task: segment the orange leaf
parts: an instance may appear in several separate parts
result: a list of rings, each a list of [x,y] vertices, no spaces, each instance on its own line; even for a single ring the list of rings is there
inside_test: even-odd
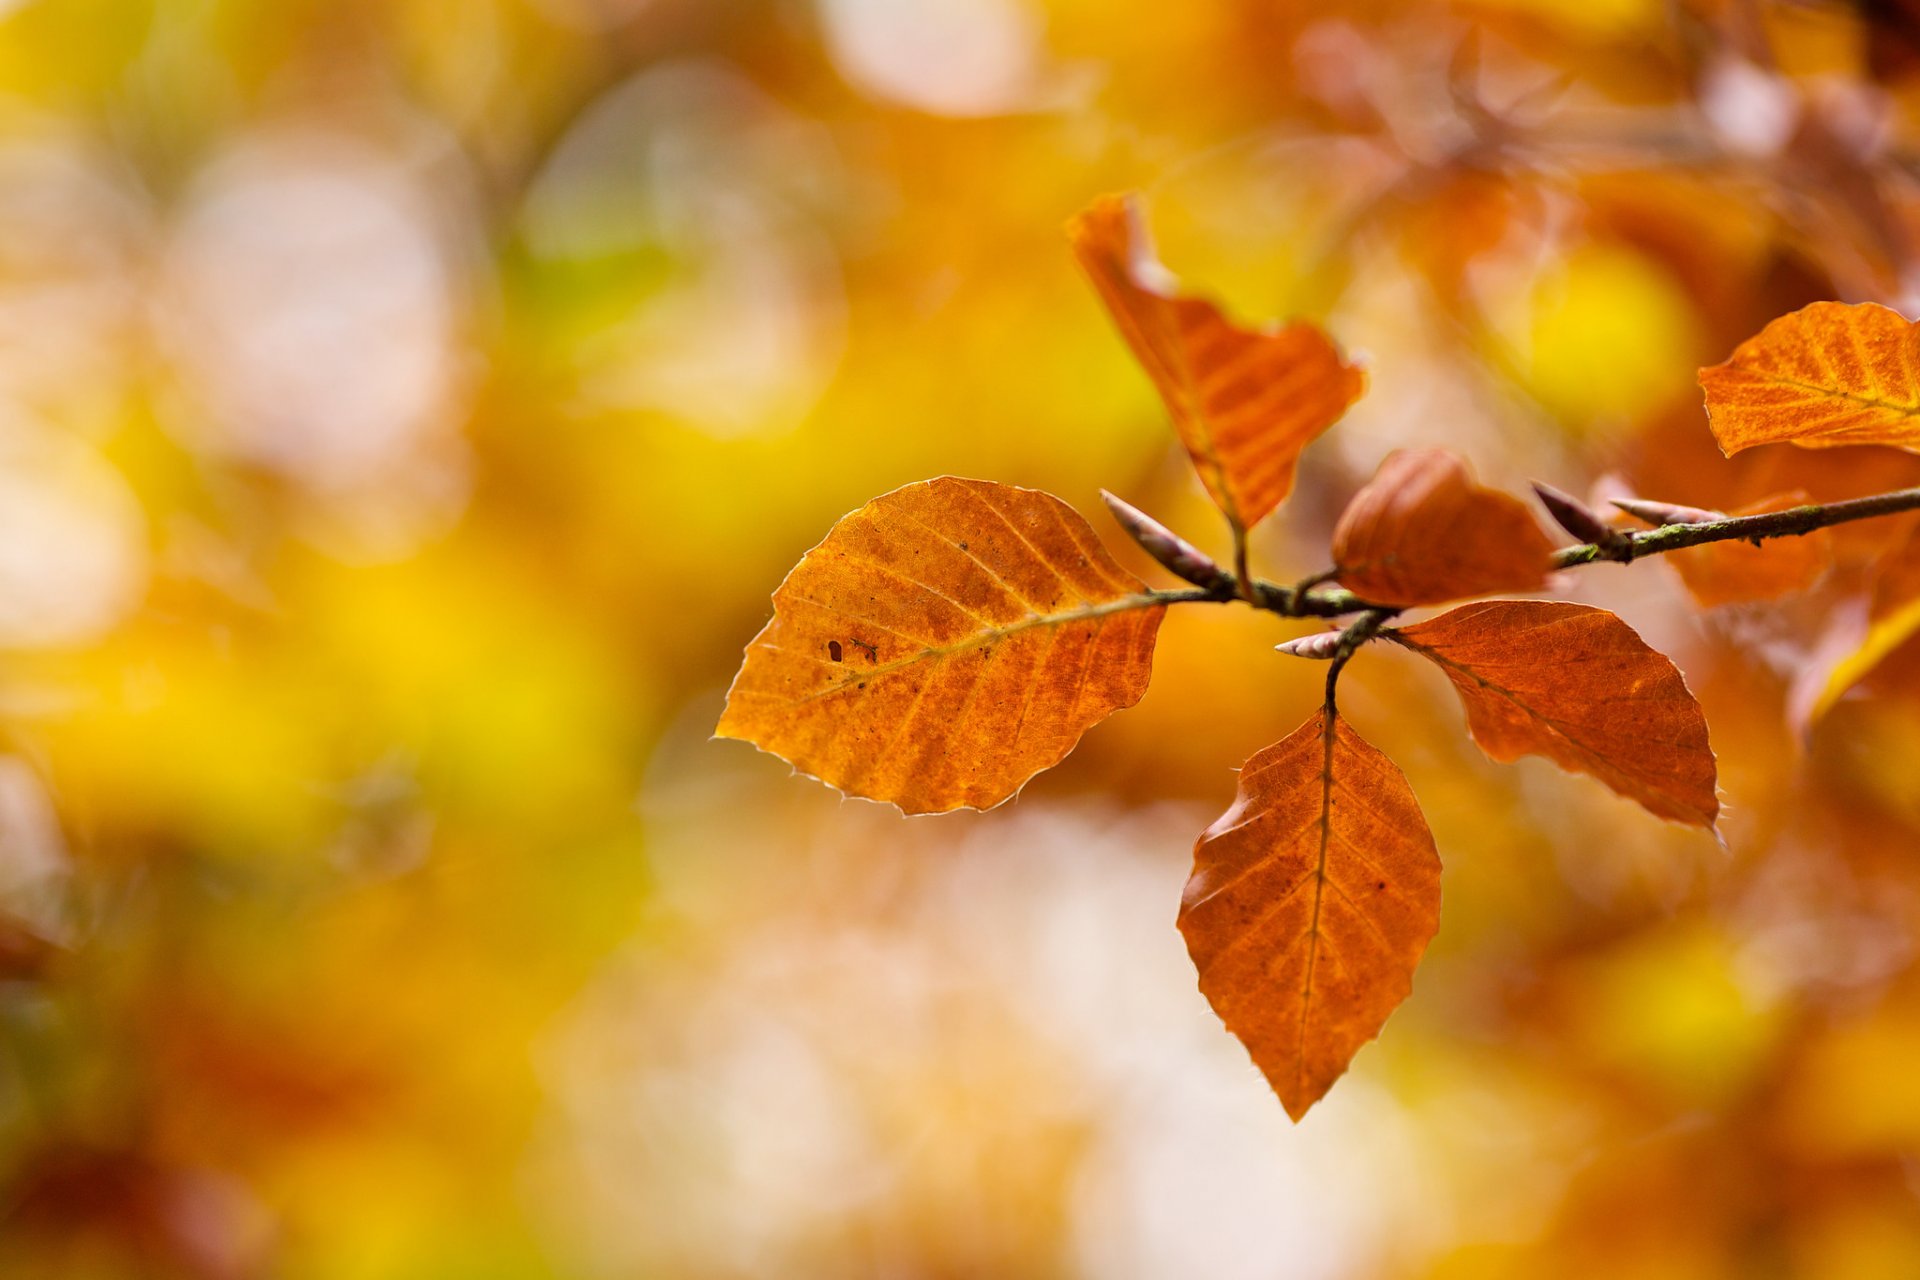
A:
[[[1879,305],[1818,302],[1769,323],[1759,335],[1741,344],[1726,362],[1700,370],[1710,424],[1721,449],[1727,456],[1756,445],[1787,442],[1810,448],[1881,444],[1920,451],[1920,339],[1915,326],[1895,311]]]
[[[1438,664],[1454,685],[1466,709],[1473,738],[1492,759],[1508,763],[1526,754],[1542,754],[1567,770],[1591,775],[1660,817],[1711,829],[1717,819],[1716,768],[1703,713],[1678,670],[1613,613],[1588,606],[1554,601],[1493,601],[1463,606],[1428,621],[1382,633]]]
[[[1773,539],[1759,545],[1742,541],[1710,543],[1671,552],[1666,557],[1691,595],[1703,607],[1742,602],[1772,600],[1811,587],[1832,564],[1832,539],[1829,530],[1819,529],[1800,537]],[[1728,514],[1736,517],[1782,511],[1811,502],[1804,490],[1770,496]]]
[[[1069,223],[1070,243],[1130,346],[1163,397],[1178,434],[1211,496],[1237,528],[1248,529],[1268,514],[1291,492],[1299,456],[1306,445],[1336,422],[1365,389],[1364,372],[1344,362],[1335,344],[1315,325],[1298,321],[1272,331],[1252,331],[1232,325],[1209,300],[1167,292],[1169,277],[1153,259],[1136,205],[1124,196],[1099,199]]]
[[[846,793],[894,803],[909,814],[992,807],[1015,794],[1030,776],[1063,760],[1087,728],[1143,696],[1163,607],[1109,556],[1085,521],[1065,503],[1043,492],[972,480],[942,478],[898,488],[842,519],[794,569],[773,596],[774,617],[748,647],[716,734],[752,742]]]
[[[1499,591],[1529,591],[1543,586],[1555,549],[1522,502],[1505,494],[1478,486],[1465,462],[1442,449],[1399,450],[1385,458],[1372,480],[1355,495],[1335,527],[1332,551],[1342,585],[1367,600],[1396,605],[1428,604]]]
[[[1241,1040],[1295,1121],[1323,1095],[1411,990],[1412,975],[1439,924],[1440,865],[1429,830],[1400,769],[1326,708],[1293,733],[1249,759],[1240,773],[1236,803],[1199,839],[1178,922],[1200,976],[1200,988],[1229,1030]]]

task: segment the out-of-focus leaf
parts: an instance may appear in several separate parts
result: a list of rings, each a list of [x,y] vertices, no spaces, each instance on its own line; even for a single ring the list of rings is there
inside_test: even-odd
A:
[[[1544,585],[1554,548],[1521,501],[1476,484],[1466,463],[1444,449],[1399,450],[1385,459],[1371,481],[1356,494],[1341,517],[1333,535],[1333,554],[1341,582],[1360,596],[1385,604],[1427,604],[1498,591],[1529,591]]]
[[[1879,444],[1920,450],[1920,339],[1913,324],[1894,310],[1879,305],[1818,302],[1770,322],[1759,335],[1741,344],[1726,362],[1699,371],[1711,427],[1723,452],[1730,455],[1757,445],[1786,442],[1810,448]]]
[[[794,569],[773,596],[775,616],[749,646],[716,733],[749,741],[849,794],[895,803],[908,814],[991,807],[1014,795],[1031,775],[1062,760],[1086,729],[1144,694],[1163,607],[1111,558],[1083,519],[1060,500],[1041,492],[979,481],[942,478],[896,489],[846,517]]]
[[[1711,543],[1672,552],[1666,558],[1678,573],[1689,593],[1704,607],[1743,602],[1771,600],[1803,590],[1817,582],[1833,562],[1832,539],[1828,530],[1820,529],[1800,537],[1772,539],[1760,544],[1738,541]],[[1778,512],[1811,502],[1803,490],[1767,498],[1727,513],[1735,517]]]
[[[1194,870],[1185,891],[1178,923],[1200,975],[1200,988],[1224,1023],[1243,1042],[1295,1121],[1323,1095],[1411,990],[1412,974],[1439,924],[1440,865],[1428,827],[1399,768],[1325,708],[1294,733],[1250,758],[1240,774],[1237,800],[1196,844]]]
[[[1677,669],[1613,613],[1588,606],[1554,601],[1493,601],[1463,606],[1431,620],[1386,632],[1387,637],[1436,663],[1454,685],[1466,709],[1473,738],[1491,758],[1506,763],[1526,754],[1542,754],[1565,769],[1590,775],[1664,819],[1711,828],[1717,820],[1716,767],[1703,712]]]
[[[1364,371],[1346,363],[1332,340],[1314,324],[1297,321],[1269,331],[1248,330],[1232,323],[1207,299],[1171,293],[1171,277],[1154,261],[1136,204],[1118,196],[1098,199],[1068,225],[1074,251],[1106,303],[1118,327],[1164,399],[1177,432],[1211,496],[1238,528],[1252,527],[1290,494],[1299,457],[1306,445],[1334,424],[1365,389]]]
[[[1803,718],[1802,729],[1824,717],[1847,691],[1864,679],[1890,655],[1920,631],[1920,525],[1878,564],[1870,598],[1866,630],[1857,644],[1835,660]]]

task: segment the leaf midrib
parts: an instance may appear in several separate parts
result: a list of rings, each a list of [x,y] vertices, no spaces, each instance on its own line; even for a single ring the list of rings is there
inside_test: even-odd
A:
[[[862,683],[888,675],[923,662],[936,661],[992,644],[1036,627],[1057,626],[1163,605],[1164,601],[1152,595],[1136,594],[1056,614],[1031,614],[1008,625],[976,633],[957,643],[947,646],[929,646],[916,653],[869,668],[853,668],[846,679],[787,702],[787,706],[805,705]]]

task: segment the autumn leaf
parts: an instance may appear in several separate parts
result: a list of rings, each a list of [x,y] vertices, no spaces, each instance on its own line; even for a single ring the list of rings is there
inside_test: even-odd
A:
[[[1725,455],[1758,445],[1785,442],[1808,448],[1884,444],[1920,451],[1920,341],[1915,325],[1891,309],[1875,304],[1816,303],[1769,323],[1759,335],[1741,344],[1726,362],[1699,371],[1711,428]]]
[[[1819,680],[1809,701],[1803,704],[1805,713],[1794,717],[1803,729],[1822,718],[1849,691],[1916,634],[1920,634],[1920,525],[1915,525],[1904,540],[1877,564],[1870,594],[1865,629],[1855,643],[1853,636],[1841,631],[1847,645]]]
[[[909,814],[991,807],[1014,795],[1030,776],[1064,759],[1087,728],[1141,698],[1149,680],[1154,641],[1165,608],[1111,558],[1081,516],[1047,493],[980,481],[944,478],[898,488],[842,519],[787,577],[773,597],[774,617],[748,647],[716,735],[747,740],[847,793],[894,803]]]
[[[1400,769],[1326,708],[1292,734],[1248,759],[1240,774],[1236,801],[1199,839],[1178,920],[1206,997],[1224,1024],[1243,1042],[1295,1121],[1324,1094],[1410,992],[1413,973],[1439,924],[1440,865],[1429,830]]]
[[[1403,605],[1427,604],[1494,592],[1536,590],[1544,584],[1554,549],[1523,503],[1503,493],[1478,486],[1465,462],[1443,449],[1398,450],[1385,459],[1371,481],[1356,494],[1340,518],[1333,536],[1333,554],[1341,582],[1357,595],[1381,603]]]
[[[1428,621],[1384,632],[1386,637],[1438,664],[1454,685],[1464,705],[1473,739],[1496,761],[1510,762],[1525,754],[1540,754],[1571,771],[1588,774],[1662,818],[1712,829],[1717,818],[1716,767],[1704,715],[1677,669],[1613,613],[1585,605],[1550,601],[1492,601],[1462,606]]]
[[[1211,496],[1237,528],[1251,528],[1290,494],[1301,450],[1338,420],[1365,389],[1364,372],[1345,362],[1335,344],[1317,326],[1301,321],[1263,332],[1235,326],[1209,300],[1170,292],[1170,277],[1153,259],[1135,202],[1116,196],[1099,199],[1068,224],[1072,246],[1129,345],[1164,398],[1177,433]]]
[[[1733,540],[1674,550],[1666,556],[1691,596],[1703,607],[1776,599],[1811,587],[1830,567],[1833,557],[1831,532],[1820,528],[1800,537],[1774,539],[1762,545]],[[1772,513],[1808,504],[1811,498],[1803,491],[1774,495],[1726,514],[1732,517]]]

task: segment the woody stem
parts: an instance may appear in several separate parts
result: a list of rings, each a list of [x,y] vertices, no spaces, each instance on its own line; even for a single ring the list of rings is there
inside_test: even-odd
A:
[[[1637,558],[1720,541],[1754,540],[1803,535],[1818,529],[1847,522],[1920,509],[1920,488],[1913,488],[1825,504],[1808,504],[1779,511],[1699,523],[1671,524],[1632,533],[1626,543],[1612,549],[1599,544],[1582,544],[1561,549],[1554,557],[1554,568],[1565,568],[1602,560],[1629,561]]]
[[[1722,541],[1746,540],[1758,543],[1768,539],[1802,535],[1829,526],[1920,509],[1920,487],[1824,504],[1808,504],[1780,511],[1694,523],[1676,523],[1634,532],[1615,545],[1589,543],[1566,547],[1553,554],[1553,568],[1569,568],[1601,561],[1629,562],[1644,557]],[[1182,599],[1216,601],[1242,599],[1255,608],[1289,618],[1339,618],[1392,608],[1338,587],[1320,586],[1335,573],[1331,570],[1292,586],[1222,573],[1223,580],[1213,593],[1193,593]]]

